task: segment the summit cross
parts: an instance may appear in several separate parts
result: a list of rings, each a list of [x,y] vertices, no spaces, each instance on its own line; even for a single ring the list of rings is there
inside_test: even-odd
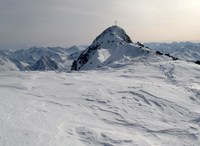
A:
[[[115,20],[115,26],[117,26],[117,20]]]

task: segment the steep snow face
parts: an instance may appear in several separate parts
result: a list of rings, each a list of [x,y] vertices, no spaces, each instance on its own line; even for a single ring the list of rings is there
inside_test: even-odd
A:
[[[136,44],[133,44],[132,40],[130,38],[123,29],[117,26],[113,26],[108,28],[100,34],[86,50],[80,55],[78,59],[73,62],[71,69],[74,70],[85,70],[92,69],[106,65],[110,64],[118,60],[123,59],[124,56],[134,57],[144,55],[148,53],[150,51],[146,48],[144,48]]]
[[[15,71],[20,69],[15,65],[18,63],[16,60],[15,64],[13,61],[15,60],[10,59],[4,52],[0,51],[0,71],[12,71],[10,70]]]
[[[184,42],[174,42],[172,43],[147,43],[144,45],[151,47],[153,49],[160,51],[164,53],[168,53],[174,56],[184,60],[189,60],[193,61],[200,60],[200,43]]]
[[[57,70],[58,68],[58,64],[49,57],[47,56],[42,56],[35,64],[29,67],[30,70],[37,71],[35,70],[42,71]]]

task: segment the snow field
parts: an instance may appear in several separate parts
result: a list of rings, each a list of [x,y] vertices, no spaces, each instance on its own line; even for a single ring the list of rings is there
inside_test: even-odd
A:
[[[199,106],[200,100],[200,84],[199,73],[200,69],[198,65],[181,61],[173,62],[168,60],[160,62],[144,62],[136,61],[118,68],[107,68],[100,70],[61,73],[57,72],[26,72],[10,71],[0,72],[0,145],[5,146],[67,146],[127,146],[168,146],[172,145],[181,146],[196,146],[200,145],[200,110]]]

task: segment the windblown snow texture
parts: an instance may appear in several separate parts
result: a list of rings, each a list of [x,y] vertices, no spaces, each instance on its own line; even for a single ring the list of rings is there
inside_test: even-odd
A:
[[[200,66],[196,64],[183,61],[173,61],[170,59],[157,56],[150,56],[145,58],[145,62],[137,59],[118,68],[104,68],[104,70],[95,70],[76,72],[32,72],[6,71],[0,72],[0,145],[5,146],[108,146],[190,146],[200,146],[200,77],[199,79]]]

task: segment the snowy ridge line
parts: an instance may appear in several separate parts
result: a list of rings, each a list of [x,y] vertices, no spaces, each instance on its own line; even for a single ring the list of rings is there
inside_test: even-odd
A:
[[[168,57],[173,58],[171,59],[176,61],[177,60],[183,60],[185,59],[180,59],[176,57],[173,56],[173,55],[161,53],[160,51],[156,51],[156,54],[163,56],[164,55]],[[185,60],[185,61],[194,63],[200,65],[200,60],[194,60],[196,61],[192,60]]]
[[[186,42],[174,42],[172,43],[145,43],[146,46],[148,46],[153,49],[164,53],[165,54],[171,54],[173,56],[183,60],[195,62],[196,61],[200,61],[200,43]]]

